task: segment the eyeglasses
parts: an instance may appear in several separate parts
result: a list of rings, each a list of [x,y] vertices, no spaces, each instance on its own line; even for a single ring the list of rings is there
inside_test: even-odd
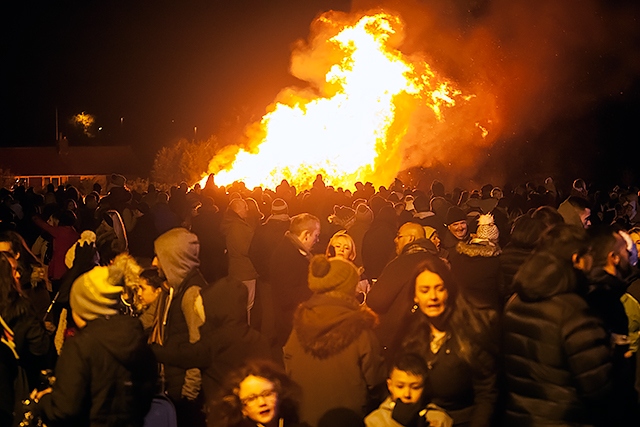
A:
[[[258,394],[252,394],[245,398],[241,398],[240,400],[242,404],[246,406],[255,403],[259,398],[268,399],[274,398],[277,396],[277,392],[273,389],[269,389],[262,392]]]

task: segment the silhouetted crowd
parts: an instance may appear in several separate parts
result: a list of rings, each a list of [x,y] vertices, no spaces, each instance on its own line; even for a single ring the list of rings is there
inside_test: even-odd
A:
[[[477,189],[447,188],[439,180],[408,186],[397,178],[388,188],[357,182],[354,192],[326,185],[319,174],[309,190],[299,191],[284,180],[275,190],[217,185],[212,174],[203,188],[182,183],[163,191],[150,184],[142,194],[127,187],[126,177],[113,173],[106,189],[95,183],[92,193],[82,194],[73,185],[49,186],[41,191],[18,185],[0,192],[0,426],[289,426],[634,426],[640,424],[640,276],[637,264],[640,245],[639,188],[631,186],[600,188],[579,178],[563,189],[548,177],[544,182],[500,187],[488,184]]]

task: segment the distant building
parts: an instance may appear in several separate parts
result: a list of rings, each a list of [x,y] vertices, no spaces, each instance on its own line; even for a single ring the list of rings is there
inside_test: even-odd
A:
[[[105,188],[109,176],[113,173],[117,173],[129,178],[144,177],[145,173],[142,171],[141,162],[130,146],[70,146],[63,142],[57,146],[45,147],[14,147],[6,148],[0,147],[0,169],[9,170],[18,182],[22,183],[27,187],[33,187],[36,191],[45,187],[50,183],[57,185],[70,184],[79,187],[81,182],[86,180],[100,183]]]

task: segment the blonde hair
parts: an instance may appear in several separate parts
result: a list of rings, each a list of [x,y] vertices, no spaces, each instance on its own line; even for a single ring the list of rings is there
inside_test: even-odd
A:
[[[334,244],[338,239],[343,238],[347,240],[351,246],[351,252],[348,258],[349,261],[353,261],[356,257],[356,252],[355,243],[352,237],[348,234],[346,230],[340,230],[333,235],[330,240],[327,246],[325,253],[326,257],[335,257],[335,253],[331,254],[329,249],[334,246]]]

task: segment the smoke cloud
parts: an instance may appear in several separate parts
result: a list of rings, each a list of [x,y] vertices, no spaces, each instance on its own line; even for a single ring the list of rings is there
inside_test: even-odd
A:
[[[399,13],[406,24],[402,51],[409,54],[422,52],[433,67],[454,81],[468,93],[476,94],[475,105],[466,107],[454,117],[447,118],[448,125],[432,129],[421,128],[417,122],[405,141],[405,151],[413,154],[404,158],[404,167],[445,165],[451,174],[473,179],[488,161],[489,148],[495,144],[507,146],[505,152],[516,153],[517,144],[533,139],[557,121],[577,118],[592,110],[601,100],[625,96],[625,92],[640,73],[640,27],[638,23],[638,9],[632,2],[584,0],[540,0],[535,2],[516,0],[376,0],[354,0],[351,7],[355,11],[377,8]],[[455,130],[462,124],[470,121],[488,130],[487,138],[479,139]],[[562,163],[565,159],[548,158],[552,162]],[[560,144],[572,141],[556,141]]]

